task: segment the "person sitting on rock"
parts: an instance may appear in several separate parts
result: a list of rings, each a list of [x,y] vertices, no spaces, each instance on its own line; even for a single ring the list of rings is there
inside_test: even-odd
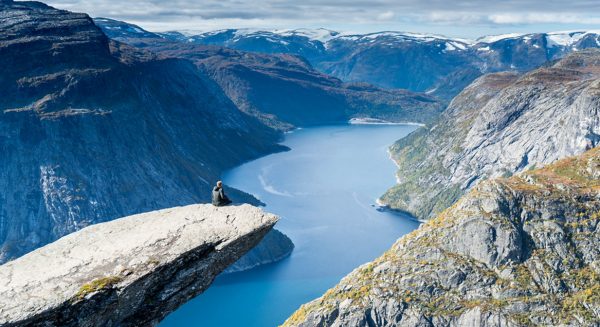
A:
[[[212,193],[212,204],[215,206],[224,206],[232,203],[232,201],[225,195],[224,190],[222,186],[222,181],[217,181],[216,186],[213,188]]]

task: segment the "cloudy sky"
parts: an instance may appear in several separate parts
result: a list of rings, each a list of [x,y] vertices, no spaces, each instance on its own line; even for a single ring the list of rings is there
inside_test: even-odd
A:
[[[59,8],[88,13],[94,17],[105,17],[132,22],[152,31],[181,30],[192,30],[203,31],[227,28],[257,28],[272,29],[305,27],[310,28],[322,27],[340,31],[365,32],[389,30],[432,33],[471,38],[483,35],[517,32],[529,32],[600,29],[600,0],[507,0],[503,1],[485,0],[287,0],[93,0],[49,0],[49,4]]]

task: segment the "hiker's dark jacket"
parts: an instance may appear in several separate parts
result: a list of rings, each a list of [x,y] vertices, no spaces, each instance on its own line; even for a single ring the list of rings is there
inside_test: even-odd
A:
[[[212,191],[212,204],[216,206],[221,206],[226,205],[231,203],[231,200],[226,196],[222,187],[219,187],[215,186]]]

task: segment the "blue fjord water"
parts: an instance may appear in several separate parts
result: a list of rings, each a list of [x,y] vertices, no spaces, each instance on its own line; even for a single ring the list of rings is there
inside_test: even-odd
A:
[[[160,324],[164,327],[185,326],[225,327],[229,326],[266,327],[279,325],[302,304],[318,297],[356,267],[377,257],[390,247],[396,239],[418,227],[418,222],[400,214],[376,210],[375,203],[377,197],[394,184],[395,165],[389,158],[387,149],[394,141],[405,136],[417,127],[409,125],[341,125],[301,129],[287,135],[283,143],[292,149],[288,152],[273,154],[242,165],[226,173],[223,177],[224,183],[254,195],[267,204],[265,210],[282,216],[276,227],[289,236],[297,246],[292,255],[283,261],[244,272],[221,275],[207,291],[189,302],[170,315]]]

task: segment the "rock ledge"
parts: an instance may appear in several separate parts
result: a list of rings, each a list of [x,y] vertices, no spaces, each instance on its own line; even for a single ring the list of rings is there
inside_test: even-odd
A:
[[[145,213],[91,226],[69,235],[0,267],[0,326],[131,326],[154,325],[184,302],[204,291],[218,274],[257,244],[272,228],[278,218],[250,205],[217,208],[210,205],[190,205]]]

